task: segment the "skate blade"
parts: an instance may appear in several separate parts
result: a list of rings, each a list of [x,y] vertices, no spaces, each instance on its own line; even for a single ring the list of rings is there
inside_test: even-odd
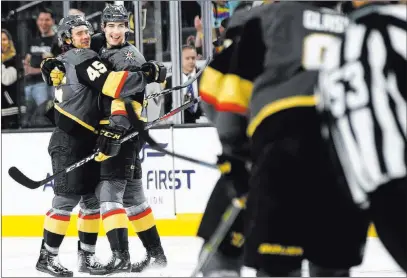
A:
[[[131,277],[135,275],[131,275],[131,271],[118,271],[116,272],[110,273],[104,276],[109,277],[115,277],[115,275],[120,275],[116,277]]]
[[[165,266],[155,265],[147,267],[141,272],[138,272],[142,277],[169,277],[168,269],[167,268],[168,264]],[[136,272],[133,272],[133,274],[136,273],[138,273]]]
[[[88,269],[78,269],[78,273],[91,274],[90,272],[92,272]]]
[[[39,277],[50,277],[47,275],[50,275],[54,277],[73,277],[73,272],[71,276],[71,274],[63,275],[57,275],[51,271],[50,270],[36,267],[37,273],[41,274],[40,275]]]

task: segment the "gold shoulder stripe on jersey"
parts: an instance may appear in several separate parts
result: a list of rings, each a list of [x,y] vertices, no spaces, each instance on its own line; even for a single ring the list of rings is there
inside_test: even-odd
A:
[[[262,122],[265,119],[269,116],[278,112],[284,110],[297,107],[311,107],[316,105],[316,98],[313,96],[292,96],[294,97],[289,97],[282,99],[277,100],[263,107],[260,111],[251,121],[247,129],[247,134],[250,138],[253,135],[256,129]]]
[[[125,82],[128,75],[128,71],[122,71],[118,72],[110,72],[106,80],[102,89],[102,93],[110,97],[115,98],[119,98],[120,94]]]
[[[90,125],[84,122],[75,116],[64,110],[59,106],[56,103],[54,106],[57,111],[69,118],[86,128],[93,132],[93,133],[97,133],[96,129]]]

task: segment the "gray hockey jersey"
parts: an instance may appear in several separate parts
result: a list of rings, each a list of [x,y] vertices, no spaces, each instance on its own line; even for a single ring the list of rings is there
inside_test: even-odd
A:
[[[112,70],[119,71],[127,70],[136,71],[140,70],[142,64],[146,62],[144,56],[140,53],[136,47],[126,42],[123,46],[112,48],[102,47],[99,52],[100,57]],[[124,104],[125,99],[113,99],[103,96],[103,111],[104,117],[101,124],[109,124],[112,126],[120,127],[126,129],[130,128],[130,124],[127,118],[127,112],[125,111]],[[136,95],[126,98],[131,100],[136,114],[140,116],[142,120],[146,121],[146,115],[144,107],[144,103],[145,87],[139,86],[140,92]]]
[[[64,84],[55,89],[55,122],[57,126],[68,133],[73,134],[87,132],[97,133],[97,127],[103,115],[98,103],[99,92],[111,98],[122,98],[142,94],[147,82],[144,73],[140,72],[118,71],[111,71],[107,67],[93,50],[74,48],[57,57],[63,63],[66,70]]]

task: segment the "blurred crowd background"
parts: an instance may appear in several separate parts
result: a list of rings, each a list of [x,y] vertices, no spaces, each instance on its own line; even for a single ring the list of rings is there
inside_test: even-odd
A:
[[[60,50],[56,33],[58,21],[66,14],[82,14],[93,26],[95,33],[101,32],[100,24],[102,11],[107,4],[124,4],[130,15],[130,31],[129,42],[140,48],[147,60],[157,60],[165,63],[169,70],[168,78],[165,84],[167,88],[172,86],[171,78],[172,66],[170,25],[174,22],[170,17],[170,3],[165,1],[14,1],[1,1],[2,39],[1,47],[2,55],[2,129],[40,128],[53,126],[44,114],[53,99],[53,88],[47,87],[42,79],[40,71],[40,62],[47,57],[54,57],[60,54]],[[211,18],[207,21],[203,15],[208,7],[208,1],[180,1],[178,24],[181,43],[176,45],[181,57],[180,69],[181,73],[181,83],[185,82],[199,70],[199,60],[203,60],[216,49],[218,41],[225,29],[228,19],[239,6],[252,5],[254,1],[209,1]],[[182,123],[194,123],[207,122],[199,107],[184,112]],[[155,102],[159,115],[168,112],[173,106],[173,97],[170,95],[164,99]],[[181,102],[197,96],[199,89],[199,81],[181,91]],[[210,36],[204,37],[205,26],[211,30]],[[209,44],[212,49],[205,49],[205,40],[212,40]],[[138,16],[134,21],[134,13]]]

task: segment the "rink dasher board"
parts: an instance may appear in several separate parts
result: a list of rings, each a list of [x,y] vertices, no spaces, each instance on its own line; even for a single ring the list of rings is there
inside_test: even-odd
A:
[[[163,236],[195,236],[208,199],[216,182],[221,174],[215,170],[206,168],[195,164],[170,157],[154,150],[147,145],[140,152],[143,170],[143,185],[146,198],[153,210],[158,229]],[[51,162],[47,150],[51,132],[33,132],[28,133],[2,133],[2,228],[3,236],[41,236],[43,227],[44,215],[50,208],[53,196],[52,182],[35,190],[28,189],[18,184],[8,176],[7,170],[12,166],[17,166],[29,177],[36,180],[41,180],[52,173]],[[151,136],[165,149],[198,158],[209,162],[216,163],[217,155],[221,153],[221,146],[215,129],[211,127],[197,127],[195,128],[168,128],[154,129],[150,131]],[[78,207],[73,211],[67,236],[77,236],[76,223]],[[371,228],[368,235],[375,236],[375,231]],[[102,227],[100,233],[104,235]]]

